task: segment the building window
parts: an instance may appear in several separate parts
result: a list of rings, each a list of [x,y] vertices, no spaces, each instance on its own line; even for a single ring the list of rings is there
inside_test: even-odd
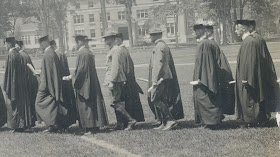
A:
[[[146,10],[137,10],[137,18],[140,19],[144,19],[148,18],[148,9],[144,9]]]
[[[91,23],[95,21],[94,16],[94,14],[89,14],[89,22]]]
[[[90,29],[90,36],[91,38],[95,38],[96,37],[95,30],[96,29]]]
[[[75,30],[75,35],[85,35],[85,30]]]
[[[83,15],[77,15],[73,16],[74,20],[74,24],[80,23],[84,23],[84,19]]]
[[[167,36],[174,36],[175,34],[175,24],[173,23],[167,23]]]
[[[126,18],[126,12],[124,11],[120,11],[122,12],[118,12],[118,19],[121,20],[125,20]]]
[[[75,5],[76,10],[77,9],[80,9],[80,3],[78,1]]]
[[[31,44],[30,35],[24,35],[26,36],[22,36],[22,39],[25,45],[30,45]]]
[[[107,19],[107,21],[110,21],[110,13],[108,12],[106,13]],[[103,16],[100,12],[99,17],[100,15],[100,22],[102,22],[102,18]]]
[[[39,37],[39,35],[35,35],[34,37],[35,41],[35,44],[38,44],[39,42],[40,35]]]
[[[146,36],[148,33],[146,29],[142,26],[141,27],[140,25],[138,30],[139,36]]]
[[[93,0],[89,0],[88,2],[88,6],[89,8],[93,8],[94,6],[94,4]]]

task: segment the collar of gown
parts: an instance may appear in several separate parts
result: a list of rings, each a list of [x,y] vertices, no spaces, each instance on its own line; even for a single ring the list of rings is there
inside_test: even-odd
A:
[[[83,47],[80,47],[78,51],[81,51],[84,47],[85,49],[85,46],[81,46]]]
[[[56,53],[58,51],[58,47],[55,51]]]
[[[200,42],[204,39],[206,39],[206,35],[203,35],[201,38],[197,39],[197,42]]]
[[[257,32],[255,31],[251,32],[252,35]]]
[[[23,50],[18,51],[21,52],[23,52]]]
[[[157,39],[155,42],[156,45],[159,41],[162,41],[162,39]]]
[[[50,46],[49,46],[44,50],[46,51],[52,47]]]
[[[15,49],[17,48],[14,47],[12,48],[10,48],[9,51],[10,52]]]
[[[210,40],[214,40],[214,38],[215,37],[211,36],[207,38]]]
[[[125,46],[124,44],[122,44],[118,46],[122,47],[126,47]]]
[[[246,38],[247,37],[252,34],[249,32],[247,32],[242,35],[242,40],[245,40]]]

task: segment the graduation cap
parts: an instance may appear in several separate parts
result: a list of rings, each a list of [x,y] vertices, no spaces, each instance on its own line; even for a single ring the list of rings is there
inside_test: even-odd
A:
[[[44,41],[49,41],[49,38],[47,34],[46,36],[44,36],[40,38],[39,39],[39,43],[43,42]]]
[[[23,42],[24,41],[16,41],[16,44],[20,46],[21,47],[24,45]]]
[[[248,20],[237,20],[235,21],[235,25],[241,24],[240,25],[250,26],[250,21]]]
[[[197,24],[193,26],[193,28],[194,30],[205,29],[205,26],[202,24]]]
[[[87,36],[83,35],[77,35],[75,36],[74,37],[76,42],[79,41],[86,41]]]
[[[249,24],[252,26],[256,26],[256,21],[254,20],[248,20]]]
[[[10,43],[15,44],[16,42],[15,38],[13,37],[9,37],[5,39],[5,40],[6,43]]]
[[[53,41],[50,41],[50,45],[56,45],[56,41],[55,40],[51,40]]]
[[[209,30],[214,30],[214,26],[216,25],[212,25],[208,24],[203,26],[205,27],[205,28]]]

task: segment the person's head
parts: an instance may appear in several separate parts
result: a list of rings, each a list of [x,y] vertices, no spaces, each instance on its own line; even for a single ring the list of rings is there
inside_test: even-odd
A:
[[[207,38],[212,37],[214,33],[214,27],[211,25],[205,25],[205,27]]]
[[[123,37],[122,33],[118,33],[115,38],[115,41],[117,45],[122,45],[123,43]]]
[[[39,41],[41,49],[44,50],[48,47],[50,46],[49,38],[48,35],[40,38],[39,37]]]
[[[6,50],[8,50],[9,52],[10,49],[15,47],[16,41],[14,37],[10,37],[5,39],[5,44]]]
[[[196,24],[198,25],[194,25],[193,28],[194,32],[193,35],[196,39],[200,39],[202,37],[206,35],[206,31],[205,27],[201,24]]]
[[[18,51],[22,49],[23,49],[23,41],[16,41],[16,43],[15,47]]]
[[[116,38],[118,34],[118,33],[111,28],[107,28],[109,29],[106,29],[104,36],[101,37],[103,38],[106,45],[110,48],[112,48],[115,44],[116,46]]]
[[[53,41],[50,41],[50,45],[55,51],[57,49],[57,45],[55,40],[51,40]]]
[[[162,32],[163,32],[160,28],[156,27],[155,27],[150,30],[149,31],[150,36],[151,40],[151,42],[155,43],[155,41],[162,38]]]
[[[236,32],[237,36],[242,37],[243,35],[244,34],[248,32],[249,32],[249,22],[246,20],[237,20],[235,23],[235,34]]]
[[[81,35],[77,35],[76,37],[75,35],[76,48],[78,49],[83,46],[86,46],[87,39],[86,41],[87,37],[88,36]]]
[[[249,29],[250,33],[254,32],[256,29],[256,21],[254,20],[249,20],[249,26],[250,24]]]

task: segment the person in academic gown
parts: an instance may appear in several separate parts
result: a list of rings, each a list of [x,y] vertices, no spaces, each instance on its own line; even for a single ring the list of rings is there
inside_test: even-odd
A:
[[[196,55],[194,72],[193,79],[193,92],[195,115],[195,120],[196,124],[201,124],[205,125],[205,128],[216,129],[218,124],[220,124],[222,116],[222,110],[221,101],[219,95],[220,91],[219,84],[220,84],[219,79],[219,68],[218,61],[220,60],[219,55],[216,50],[214,44],[213,46],[213,41],[209,40],[206,35],[205,28],[202,24],[194,25],[195,36],[198,42],[197,50]]]
[[[268,48],[266,42],[263,38],[256,30],[256,21],[254,20],[249,20],[250,27],[249,25],[249,27],[251,35],[257,40],[257,45],[259,46],[260,54],[260,59],[262,64],[262,68],[261,70],[264,76],[267,76],[263,78],[263,84],[265,84],[264,88],[263,86],[264,91],[264,95],[265,99],[264,103],[261,104],[265,105],[260,107],[265,109],[263,115],[265,120],[266,119],[270,118],[270,112],[279,112],[280,110],[280,99],[279,95],[280,95],[279,85],[277,82],[277,76],[274,64]]]
[[[124,53],[121,48],[117,45],[116,40],[115,40],[118,33],[110,29],[107,29],[104,36],[103,36],[105,44],[109,47],[110,51],[107,54],[106,71],[104,84],[107,86],[110,93],[111,102],[111,106],[115,109],[116,116],[118,119],[120,114],[123,118],[124,119],[127,126],[124,130],[132,130],[135,125],[137,121],[134,119],[130,113],[128,113],[126,106],[126,98],[127,86],[126,82],[127,82],[129,78],[127,76],[126,69],[128,67],[124,67]],[[120,123],[120,119],[119,122],[117,123]]]
[[[73,79],[73,86],[75,90],[76,94],[76,103],[80,122],[82,127],[86,129],[86,133],[84,134],[88,134],[95,133],[98,129],[98,128],[103,126],[108,125],[108,121],[105,104],[101,90],[100,85],[95,66],[95,61],[94,56],[90,50],[86,46],[88,41],[87,36],[77,35],[75,39],[77,45],[78,53],[76,67],[74,74],[69,76],[64,77],[64,80],[68,80]]]
[[[264,75],[265,73],[263,70],[265,64],[262,63],[261,54],[261,50],[258,42],[251,34],[249,28],[250,22],[246,20],[237,20],[235,24],[235,31],[238,36],[242,37],[242,42],[237,59],[236,80],[236,89],[237,111],[237,115],[238,119],[240,119],[245,122],[245,127],[250,126],[254,126],[267,120],[266,112],[270,112],[265,110],[268,107],[264,103],[266,99],[265,95],[266,95],[265,91],[267,84],[264,79],[271,76]]]
[[[160,130],[169,130],[174,128],[178,124],[175,120],[184,118],[184,116],[180,91],[178,80],[174,63],[170,50],[166,43],[162,39],[162,31],[157,28],[152,28],[149,33],[151,40],[155,45],[151,56],[149,68],[149,83],[148,81],[149,88],[149,92],[148,97],[150,97],[150,103],[155,112],[157,118],[161,123],[160,127],[153,128]]]
[[[24,69],[23,60],[19,52],[15,47],[16,41],[14,37],[10,37],[12,38],[7,38],[5,43],[8,51],[9,51],[7,60],[6,61],[6,67],[4,77],[4,95],[6,100],[7,116],[7,122],[8,128],[14,129],[14,132],[22,132],[26,129],[31,127],[35,124],[32,121],[30,100],[27,94],[28,88],[26,82],[26,77]]]
[[[143,94],[143,92],[141,88],[136,81],[134,70],[134,64],[132,59],[127,49],[123,44],[123,37],[121,33],[118,33],[115,39],[117,44],[121,49],[120,54],[118,58],[119,66],[122,66],[119,70],[124,72],[126,79],[124,86],[123,98],[125,102],[125,108],[126,110],[131,116],[133,118],[138,122],[144,121],[144,115],[142,106],[141,101],[139,95],[139,93]],[[127,122],[126,118],[122,116],[119,112],[116,112],[117,121],[117,125],[116,129],[122,129],[127,127]]]
[[[31,111],[32,112],[27,114],[31,114],[32,120],[32,126],[35,126],[35,121],[37,120],[35,108],[35,102],[38,89],[38,82],[36,76],[34,76],[33,72],[28,68],[27,64],[31,64],[34,67],[31,59],[29,55],[24,51],[23,46],[23,41],[17,41],[16,47],[19,52],[20,55],[22,59],[23,68],[25,76],[25,81],[27,88],[27,93],[26,93],[29,98],[30,102],[29,106],[30,106]]]
[[[73,124],[75,124],[78,117],[77,118],[77,113],[75,96],[72,84],[72,82],[70,81],[63,80],[62,83],[62,94],[64,102],[62,104],[66,109],[67,107],[68,112],[67,117],[68,115],[68,122],[64,125],[65,127],[66,128]],[[53,39],[51,42],[50,40],[50,45],[52,48],[56,53],[59,59],[61,67],[62,72],[62,76],[69,76],[70,74],[67,57],[64,52],[59,49],[58,48],[55,41]]]
[[[219,96],[221,100],[222,108],[222,113],[228,115],[234,115],[235,111],[235,98],[234,83],[230,84],[230,82],[234,80],[233,78],[231,69],[228,61],[224,53],[220,48],[218,44],[214,39],[213,33],[214,35],[214,29],[213,25],[205,25],[206,32],[207,38],[212,42],[212,46],[213,45],[217,55],[216,57],[218,62],[218,73],[219,87],[220,93],[219,91]],[[224,117],[225,116],[222,116],[222,120]]]
[[[35,103],[35,107],[36,111],[39,116],[44,122],[48,126],[48,130],[45,132],[60,132],[64,130],[65,125],[68,121],[67,114],[67,109],[62,104],[64,101],[62,91],[62,71],[59,59],[57,55],[51,47],[49,43],[49,39],[48,36],[45,36],[39,39],[40,45],[44,52],[44,55],[42,61],[40,79],[40,83]]]

